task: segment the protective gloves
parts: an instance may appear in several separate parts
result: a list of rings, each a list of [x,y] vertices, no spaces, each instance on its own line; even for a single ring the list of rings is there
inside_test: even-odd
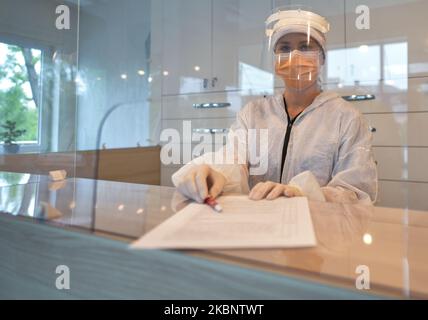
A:
[[[190,169],[176,184],[177,190],[186,197],[195,201],[199,203],[203,203],[205,199],[209,196],[216,198],[222,191],[227,181],[224,175],[217,171],[213,169],[208,165],[203,164],[201,165],[197,165]]]

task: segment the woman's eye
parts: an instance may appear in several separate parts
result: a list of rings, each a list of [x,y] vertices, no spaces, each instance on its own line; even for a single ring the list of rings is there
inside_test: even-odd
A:
[[[290,46],[284,44],[284,45],[279,44],[276,48],[275,51],[277,53],[289,53],[290,51]]]
[[[300,48],[301,51],[306,51],[310,50],[310,47],[307,45],[302,45]]]

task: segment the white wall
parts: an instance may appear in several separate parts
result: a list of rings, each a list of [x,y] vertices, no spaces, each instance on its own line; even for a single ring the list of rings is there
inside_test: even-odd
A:
[[[55,10],[58,5],[63,4],[61,1],[49,0],[2,0],[0,3],[0,33],[7,36],[18,37],[31,41],[37,44],[59,48],[67,53],[74,53],[76,49],[77,14],[75,4],[68,3],[71,13],[71,30],[56,30],[55,23],[57,17]]]
[[[147,79],[151,73],[150,66],[150,60],[151,0],[127,0],[125,1],[109,1],[95,2],[81,7],[79,49],[79,71],[86,88],[79,92],[78,123],[78,149],[83,150],[99,148],[103,145],[108,148],[118,148],[153,145],[151,139],[152,123],[156,121],[156,109],[150,104],[151,86]],[[107,119],[104,127],[99,147],[97,146],[96,137],[102,119],[111,107],[120,102],[126,105],[117,108]],[[139,70],[144,70],[144,75],[137,74]],[[126,79],[122,79],[120,75],[126,75]]]
[[[42,127],[41,137],[43,148],[39,151],[73,151],[75,144],[75,89],[73,77],[65,75],[65,70],[69,70],[71,75],[75,69],[77,57],[77,13],[76,6],[69,2],[71,30],[58,30],[55,26],[56,17],[55,8],[62,3],[54,0],[1,0],[0,5],[0,41],[44,49],[43,93],[41,119]],[[52,62],[53,52],[56,52],[56,64]]]

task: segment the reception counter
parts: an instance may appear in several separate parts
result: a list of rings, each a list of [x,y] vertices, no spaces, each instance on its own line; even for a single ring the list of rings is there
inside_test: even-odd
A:
[[[72,178],[54,183],[45,176],[24,174],[1,173],[0,178],[0,298],[71,299],[98,298],[143,299],[336,299],[411,298],[428,298],[428,212],[399,209],[310,202],[311,214],[317,239],[317,247],[298,249],[217,250],[133,250],[128,247],[130,243],[149,231],[188,204],[173,188],[79,178]],[[61,270],[67,270],[69,284],[68,288],[58,287],[58,278],[64,276]]]

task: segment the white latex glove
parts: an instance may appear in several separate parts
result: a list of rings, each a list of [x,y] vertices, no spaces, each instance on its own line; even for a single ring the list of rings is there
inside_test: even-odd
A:
[[[255,185],[252,189],[249,194],[249,198],[253,200],[260,200],[265,198],[268,200],[272,200],[282,196],[290,197],[301,196],[303,195],[301,190],[298,187],[277,183],[270,181],[265,182],[261,182]]]
[[[304,196],[313,201],[318,201],[325,202],[325,198],[321,188],[316,178],[311,171],[305,171],[295,176],[289,181],[289,185],[299,188]]]
[[[176,187],[178,191],[186,197],[190,199],[194,200],[200,203],[203,203],[206,197],[210,196],[216,198],[222,191],[226,183],[226,179],[224,175],[213,169],[207,165],[203,164],[201,165],[197,165],[189,170],[189,172],[179,180]]]

